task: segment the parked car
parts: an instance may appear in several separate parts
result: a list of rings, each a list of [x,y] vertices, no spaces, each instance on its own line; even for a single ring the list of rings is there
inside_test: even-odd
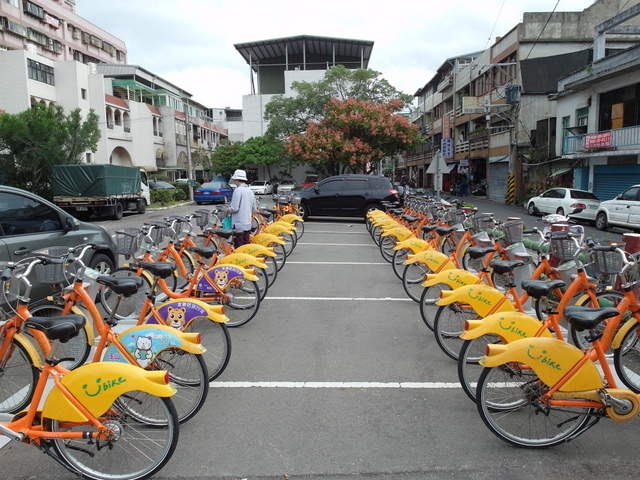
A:
[[[610,226],[617,226],[635,229],[640,229],[640,185],[635,185],[630,187],[613,199],[601,202],[596,213],[595,226],[600,230],[605,230]]]
[[[596,219],[596,213],[600,205],[600,201],[596,195],[591,192],[577,189],[559,187],[547,190],[540,195],[532,198],[528,200],[526,208],[530,215],[550,214],[571,215],[572,218],[581,219],[594,223]],[[572,213],[575,209],[580,208],[583,210],[578,213]]]
[[[319,175],[315,174],[309,174],[305,179],[302,186],[305,187],[311,186],[317,184],[319,180]]]
[[[398,193],[388,178],[370,175],[345,174],[326,178],[315,185],[304,189],[299,192],[300,200],[299,211],[301,216],[305,219],[310,216],[364,216],[370,210],[382,207],[382,202],[388,202],[394,205],[400,205]]]
[[[227,182],[215,181],[211,182],[207,182],[203,184],[194,191],[194,199],[198,205],[205,203],[210,203],[219,202],[221,203],[230,201],[233,194],[233,190]]]
[[[277,193],[289,192],[293,190],[298,186],[297,182],[293,179],[284,179],[282,180],[281,180],[277,188]]]
[[[268,181],[255,181],[250,184],[250,188],[255,194],[264,195],[272,194],[274,189],[272,184]]]
[[[149,181],[149,188],[152,189],[175,189],[176,187],[167,182],[163,181]]]
[[[117,248],[111,236],[103,227],[80,221],[52,203],[30,192],[9,186],[0,185],[0,262],[16,262],[24,258],[32,251],[54,246],[72,247],[86,243],[94,243],[100,245],[99,249],[87,252],[88,258],[83,259],[88,266],[106,274],[119,265]],[[51,286],[39,283],[33,273],[31,299],[35,302],[51,294]]]

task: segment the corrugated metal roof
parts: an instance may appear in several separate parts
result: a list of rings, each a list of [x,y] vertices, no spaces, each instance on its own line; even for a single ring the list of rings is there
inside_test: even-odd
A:
[[[243,57],[248,64],[250,60],[254,64],[270,60],[303,54],[325,56],[330,60],[334,54],[338,57],[348,57],[357,59],[358,63],[362,59],[364,69],[368,66],[374,42],[372,41],[303,35],[299,36],[235,44],[235,48]]]

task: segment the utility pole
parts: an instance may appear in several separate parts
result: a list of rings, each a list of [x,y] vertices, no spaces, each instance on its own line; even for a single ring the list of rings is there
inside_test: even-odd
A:
[[[189,195],[190,201],[193,202],[194,200],[193,183],[194,178],[193,177],[192,161],[191,150],[191,143],[190,139],[191,133],[188,98],[184,97],[183,101],[185,112],[186,132],[187,154],[187,168]]]

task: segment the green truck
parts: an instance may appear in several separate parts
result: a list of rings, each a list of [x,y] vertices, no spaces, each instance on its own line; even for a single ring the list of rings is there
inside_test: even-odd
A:
[[[138,213],[144,213],[150,201],[149,183],[145,171],[138,168],[107,164],[79,164],[75,165],[54,165],[51,183],[54,203],[81,220],[88,220],[91,215],[100,216],[110,216],[117,221],[122,217],[124,211],[134,211]]]

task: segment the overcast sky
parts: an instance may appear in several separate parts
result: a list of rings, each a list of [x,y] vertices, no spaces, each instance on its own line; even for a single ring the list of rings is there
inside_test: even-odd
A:
[[[503,35],[521,21],[524,12],[581,11],[595,2],[591,0],[396,0],[389,1],[321,0],[317,2],[283,0],[76,0],[76,14],[124,41],[128,51],[128,63],[140,66],[191,93],[194,100],[208,107],[242,108],[242,96],[250,93],[249,66],[235,49],[233,44],[301,35],[309,35],[374,41],[369,67],[377,71],[397,89],[412,94],[427,83],[446,58],[485,49],[490,45],[495,37]]]

